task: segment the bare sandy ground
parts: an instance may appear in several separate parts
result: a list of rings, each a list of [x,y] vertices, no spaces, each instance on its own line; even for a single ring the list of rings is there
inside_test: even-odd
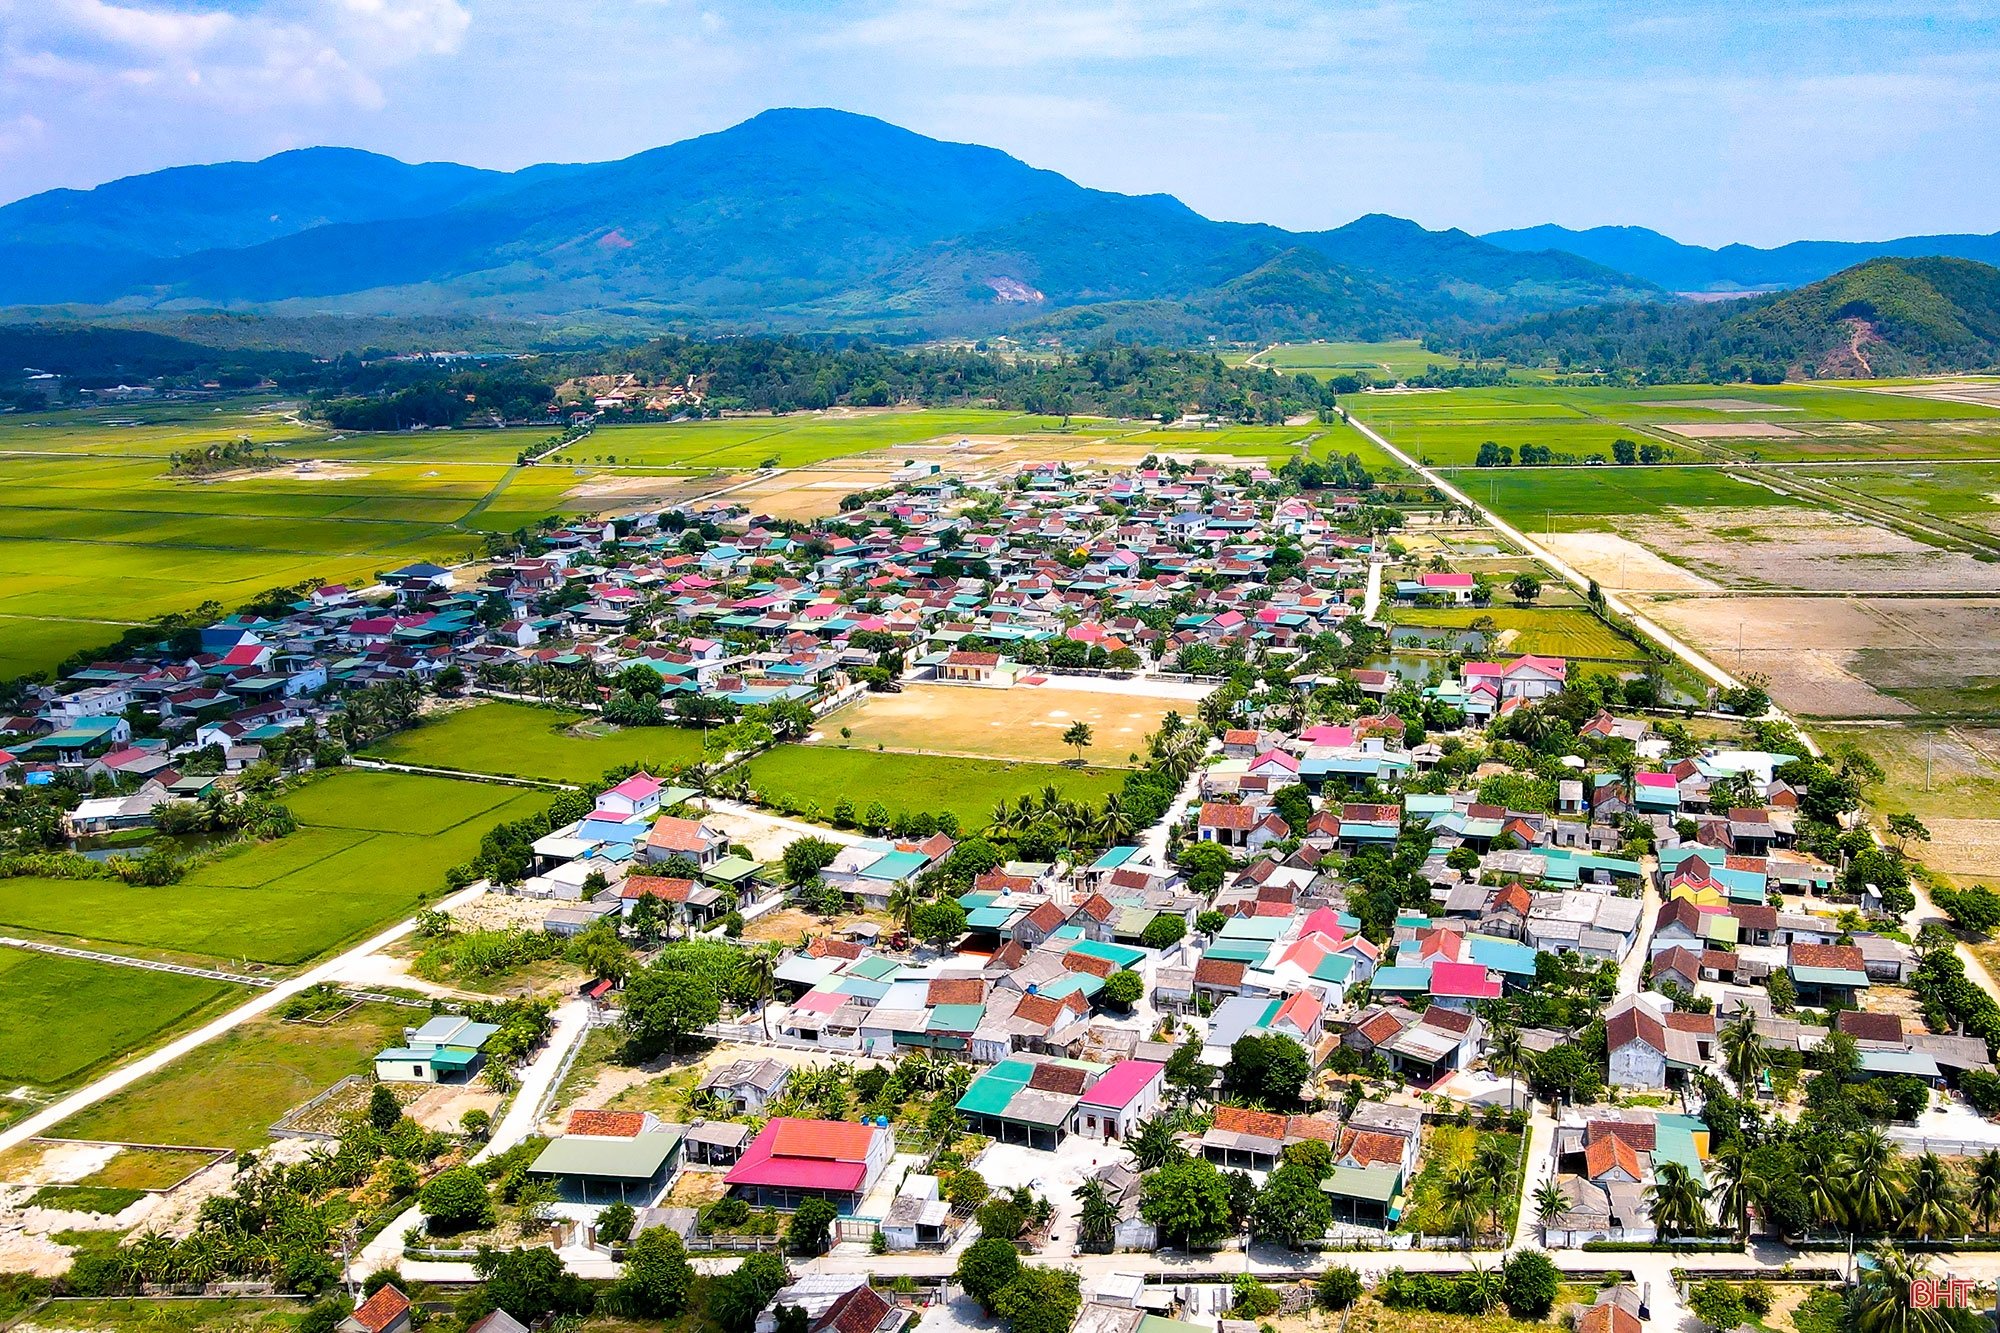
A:
[[[1681,423],[1663,424],[1660,428],[1674,434],[1693,439],[1778,438],[1792,438],[1800,435],[1798,431],[1767,422],[1725,422],[1721,423]]]
[[[594,475],[571,488],[565,495],[565,500],[656,500],[669,503],[676,502],[724,488],[745,479],[740,475],[714,475],[694,477],[685,474],[623,473]]]
[[[1720,585],[1675,565],[1643,546],[1617,534],[1601,532],[1568,532],[1540,536],[1541,543],[1574,568],[1606,588],[1618,591],[1719,592]]]

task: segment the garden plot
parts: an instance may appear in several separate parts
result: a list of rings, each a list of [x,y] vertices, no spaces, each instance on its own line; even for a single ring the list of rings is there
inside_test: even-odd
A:
[[[1657,552],[1670,553],[1674,562],[1727,588],[1869,593],[1884,588],[1934,592],[2000,592],[2000,567],[1961,552],[1942,550],[1861,518],[1800,505],[1773,505],[1754,509],[1670,507],[1618,523],[1623,535]]]

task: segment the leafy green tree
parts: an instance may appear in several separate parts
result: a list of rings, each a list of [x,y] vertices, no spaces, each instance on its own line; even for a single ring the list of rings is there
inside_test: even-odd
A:
[[[1323,1309],[1338,1311],[1347,1309],[1360,1298],[1362,1287],[1360,1276],[1354,1268],[1343,1265],[1334,1265],[1327,1268],[1315,1286],[1314,1294],[1316,1303]]]
[[[426,1183],[419,1196],[419,1205],[429,1231],[437,1236],[492,1225],[497,1218],[485,1184],[475,1170],[463,1166],[446,1169]]]
[[[596,1235],[600,1242],[613,1244],[624,1241],[631,1236],[636,1214],[629,1204],[621,1200],[601,1209],[596,1222]]]
[[[402,1117],[402,1106],[394,1092],[387,1084],[377,1083],[371,1093],[368,1110],[368,1121],[377,1131],[386,1132],[394,1128]]]
[[[1297,1250],[1323,1239],[1331,1223],[1331,1200],[1321,1188],[1319,1176],[1308,1166],[1286,1163],[1273,1171],[1258,1194],[1251,1213],[1251,1231],[1254,1236]]]
[[[1140,942],[1147,948],[1163,950],[1180,941],[1186,934],[1186,919],[1177,913],[1167,912],[1155,916],[1142,931]]]
[[[1073,1196],[1079,1203],[1078,1246],[1089,1253],[1108,1253],[1114,1245],[1118,1220],[1118,1209],[1110,1199],[1103,1183],[1094,1177],[1086,1180],[1073,1191]]]
[[[1561,1275],[1547,1255],[1537,1250],[1516,1250],[1507,1260],[1501,1271],[1501,1298],[1516,1320],[1539,1321],[1546,1318],[1553,1306],[1560,1290]]]
[[[1223,1088],[1254,1099],[1273,1109],[1294,1105],[1311,1070],[1310,1058],[1302,1047],[1290,1038],[1279,1034],[1245,1035],[1232,1044],[1230,1060],[1223,1073]]]
[[[552,1316],[581,1314],[591,1309],[595,1300],[591,1288],[567,1269],[552,1248],[539,1247],[509,1250],[480,1249],[473,1268],[483,1282],[468,1313],[475,1318],[494,1309],[504,1309],[522,1321],[533,1323]]]
[[[1522,573],[1511,580],[1508,586],[1513,597],[1522,604],[1529,604],[1538,599],[1543,589],[1542,581],[1532,574]]]
[[[795,1211],[788,1229],[788,1239],[793,1252],[805,1255],[819,1255],[828,1248],[831,1229],[838,1215],[837,1210],[833,1204],[821,1198],[810,1198],[803,1201]]]
[[[810,836],[797,839],[786,847],[781,861],[786,883],[793,888],[805,887],[816,880],[820,871],[832,864],[839,854],[839,846],[826,839]]]
[[[1142,1183],[1141,1214],[1165,1235],[1177,1238],[1185,1249],[1209,1245],[1227,1235],[1230,1228],[1229,1186],[1219,1171],[1208,1161],[1183,1157],[1165,1164],[1147,1174]]]
[[[918,938],[931,945],[941,948],[961,938],[966,931],[968,918],[964,908],[954,899],[938,899],[916,908],[913,919],[914,932]]]
[[[1076,1271],[1026,1264],[993,1298],[993,1312],[1008,1323],[1009,1333],[1069,1333],[1081,1308],[1080,1279]]]
[[[1127,1010],[1143,996],[1143,982],[1139,974],[1128,969],[1119,969],[1107,977],[1101,993],[1107,1001]]]
[[[1016,1278],[1021,1268],[1019,1253],[1011,1240],[994,1237],[983,1237],[965,1248],[955,1272],[956,1282],[990,1313],[994,1313],[993,1298]]]
[[[717,1021],[720,1014],[720,999],[715,982],[709,977],[682,969],[664,957],[631,976],[624,991],[623,1026],[629,1050],[640,1059],[676,1050],[686,1037]]]
[[[790,1280],[790,1273],[783,1259],[775,1253],[759,1252],[746,1257],[734,1271],[709,1279],[706,1306],[709,1316],[727,1333],[752,1333],[760,1313]]]
[[[1204,935],[1212,936],[1224,928],[1227,922],[1226,914],[1214,909],[1205,909],[1196,916],[1195,929]]]
[[[623,1312],[649,1319],[667,1319],[686,1310],[695,1277],[680,1236],[664,1227],[648,1227],[632,1239],[626,1250],[625,1274],[612,1288],[612,1304]]]
[[[1076,750],[1078,763],[1082,762],[1084,750],[1093,744],[1094,737],[1092,725],[1082,721],[1075,721],[1062,734],[1062,743]]]

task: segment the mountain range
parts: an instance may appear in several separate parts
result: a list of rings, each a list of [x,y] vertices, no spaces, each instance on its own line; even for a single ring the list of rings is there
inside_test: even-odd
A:
[[[306,149],[255,162],[173,169],[81,191],[53,191],[0,208],[0,304],[134,309],[251,309],[283,314],[574,316],[578,313],[717,331],[752,328],[970,332],[1080,319],[1100,332],[1145,331],[1170,316],[1203,334],[1251,337],[1273,330],[1345,337],[1487,322],[1592,302],[1660,297],[1658,287],[1564,252],[1522,252],[1377,214],[1316,234],[1209,220],[1167,195],[1129,196],[1090,189],[986,147],[940,142],[867,117],[829,110],[775,110],[715,133],[602,164],[538,166],[507,174],[445,164],[414,165],[349,149]]]
[[[1946,256],[2000,265],[2000,233],[1909,236],[1880,242],[1798,241],[1765,250],[1736,243],[1716,249],[1686,244],[1644,227],[1624,226],[1576,230],[1548,224],[1522,229],[1486,233],[1480,240],[1516,252],[1563,251],[1634,276],[1673,292],[1693,294],[1741,293],[1803,286],[1874,258]]]

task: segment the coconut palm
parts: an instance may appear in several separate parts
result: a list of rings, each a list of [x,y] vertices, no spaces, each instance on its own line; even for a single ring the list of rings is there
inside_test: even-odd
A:
[[[1108,795],[1095,821],[1094,832],[1108,845],[1117,845],[1120,840],[1131,836],[1134,830],[1133,819],[1125,810],[1120,796],[1116,793]]]
[[[1569,1211],[1569,1200],[1552,1178],[1543,1182],[1533,1194],[1537,1217],[1543,1227],[1544,1245],[1548,1245],[1548,1235],[1553,1219]]]
[[[756,948],[745,951],[738,963],[738,970],[745,989],[760,1007],[760,1018],[766,1039],[770,1040],[769,1017],[770,1002],[775,996],[775,972],[777,964],[776,956],[770,949]]]
[[[888,896],[886,902],[887,909],[891,916],[897,920],[906,934],[914,935],[914,915],[917,908],[925,902],[928,895],[913,882],[907,880],[900,883]]]
[[[1739,1242],[1748,1240],[1751,1208],[1761,1202],[1768,1183],[1751,1164],[1743,1143],[1739,1139],[1716,1153],[1711,1164],[1713,1180],[1709,1196],[1719,1217],[1731,1223]]]
[[[1685,1164],[1667,1161],[1658,1167],[1654,1183],[1646,1188],[1644,1196],[1656,1227],[1663,1237],[1703,1234],[1709,1222],[1703,1190]]]
[[[1440,1183],[1438,1195],[1443,1216],[1452,1234],[1460,1235],[1469,1249],[1475,1226],[1485,1204],[1485,1185],[1477,1173],[1469,1167],[1462,1167],[1445,1175]]]
[[[1490,1071],[1495,1075],[1509,1080],[1509,1110],[1514,1109],[1517,1101],[1517,1080],[1528,1071],[1528,1053],[1520,1030],[1511,1023],[1494,1027],[1488,1044],[1487,1059]]]
[[[1099,1253],[1109,1252],[1114,1243],[1118,1218],[1118,1209],[1110,1200],[1102,1182],[1092,1178],[1086,1180],[1073,1191],[1073,1197],[1080,1202],[1078,1240],[1079,1249]]]
[[[1903,1231],[1919,1240],[1933,1240],[1964,1235],[1968,1229],[1968,1216],[1957,1179],[1948,1164],[1934,1152],[1924,1152],[1909,1170],[1901,1205],[1900,1224]]]
[[[998,800],[990,813],[987,827],[989,832],[1004,836],[1014,830],[1014,811],[1004,798]]]
[[[1974,1160],[1970,1200],[1972,1208],[1979,1219],[1981,1231],[1993,1231],[1995,1217],[2000,1215],[2000,1148],[1990,1148]]]
[[[1870,1126],[1854,1134],[1840,1160],[1840,1170],[1845,1179],[1844,1193],[1845,1209],[1850,1231],[1856,1234],[1883,1229],[1892,1223],[1899,1215],[1899,1190],[1902,1174],[1899,1148],[1878,1128]]]
[[[1750,1096],[1752,1088],[1769,1062],[1769,1053],[1756,1027],[1755,1015],[1747,1008],[1721,1030],[1718,1040],[1724,1056],[1724,1068],[1734,1083],[1739,1096]]]
[[[1480,1141],[1474,1155],[1472,1168],[1488,1196],[1493,1229],[1497,1233],[1500,1228],[1502,1206],[1513,1194],[1511,1187],[1515,1165],[1514,1156],[1499,1138],[1487,1137]]]
[[[1917,1279],[1926,1276],[1922,1267],[1897,1248],[1885,1241],[1869,1253],[1873,1264],[1861,1274],[1848,1301],[1843,1327],[1853,1333],[1947,1333],[1953,1326],[1952,1312],[1933,1306],[1922,1308],[1912,1298]]]

